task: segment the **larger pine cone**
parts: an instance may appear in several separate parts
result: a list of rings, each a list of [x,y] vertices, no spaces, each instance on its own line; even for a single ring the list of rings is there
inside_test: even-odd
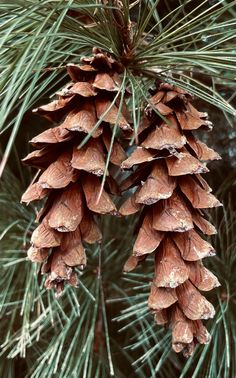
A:
[[[210,290],[219,284],[217,278],[202,264],[202,258],[213,255],[215,250],[208,242],[203,239],[201,234],[211,235],[216,232],[214,227],[204,218],[202,209],[215,207],[222,204],[211,194],[211,190],[201,174],[209,171],[204,161],[220,158],[218,154],[197,139],[193,136],[193,131],[202,128],[212,129],[212,125],[207,118],[207,114],[198,112],[190,102],[191,96],[181,89],[167,84],[161,84],[155,94],[151,99],[139,129],[139,144],[130,157],[123,162],[121,168],[126,169],[135,168],[132,174],[123,182],[122,189],[125,190],[136,187],[133,195],[122,205],[120,212],[124,215],[133,214],[142,209],[138,230],[138,234],[133,249],[133,256],[126,262],[125,271],[131,270],[149,254],[155,252],[155,274],[148,303],[150,308],[155,314],[157,324],[169,325],[172,329],[172,348],[177,352],[183,351],[186,356],[192,355],[195,343],[208,343],[210,336],[200,320],[214,317],[214,308],[200,292]]]

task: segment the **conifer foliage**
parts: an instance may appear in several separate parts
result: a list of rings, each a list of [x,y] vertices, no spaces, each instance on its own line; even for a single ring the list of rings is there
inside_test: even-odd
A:
[[[9,364],[21,376],[69,378],[74,375],[88,378],[114,376],[121,378],[130,374],[144,377],[202,376],[235,376],[235,366],[231,362],[236,336],[232,307],[235,303],[235,283],[232,278],[235,265],[235,206],[223,190],[215,194],[229,205],[223,209],[205,179],[208,162],[221,159],[217,153],[200,140],[213,126],[208,117],[216,109],[221,118],[221,131],[227,122],[234,125],[236,111],[233,102],[235,98],[236,56],[235,48],[236,0],[220,1],[170,0],[79,0],[61,1],[3,0],[0,4],[1,77],[0,82],[0,176],[4,177],[0,184],[0,243],[1,248],[0,303],[3,325],[1,332],[0,371],[5,373],[5,356],[13,359]],[[223,182],[227,192],[235,181],[233,175]],[[218,137],[218,124],[214,125],[212,148]],[[212,188],[219,186],[216,178],[209,174]],[[29,139],[33,150],[25,157]],[[124,324],[118,333],[119,321]],[[207,209],[214,209],[210,217]],[[36,121],[38,131],[33,131]]]

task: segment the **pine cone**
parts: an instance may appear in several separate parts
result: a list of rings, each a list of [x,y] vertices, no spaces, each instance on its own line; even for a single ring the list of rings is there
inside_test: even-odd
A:
[[[198,112],[190,102],[192,97],[181,89],[173,87],[167,84],[160,84],[159,88],[151,99],[144,116],[139,131],[139,144],[132,154],[120,165],[124,169],[136,168],[127,179],[123,181],[122,191],[136,187],[132,196],[127,199],[120,209],[121,214],[126,215],[133,214],[142,210],[138,229],[138,233],[133,250],[133,254],[126,263],[124,270],[129,271],[133,269],[150,253],[155,252],[155,274],[148,303],[151,310],[154,311],[157,324],[169,325],[172,330],[172,347],[177,352],[183,351],[184,355],[188,356],[192,354],[196,343],[207,343],[211,338],[200,320],[214,317],[214,308],[199,291],[207,291],[219,285],[217,278],[207,269],[203,265],[202,258],[215,254],[213,247],[198,234],[197,230],[206,235],[210,235],[216,232],[214,227],[204,218],[202,209],[220,206],[220,202],[211,194],[211,190],[200,174],[209,171],[204,161],[220,158],[218,154],[201,142],[193,135],[193,131],[202,128],[211,129],[212,125],[207,118],[207,114]]]
[[[34,230],[31,239],[31,246],[28,252],[28,256],[32,261],[43,263],[42,272],[47,273],[46,288],[55,287],[58,296],[63,290],[65,281],[75,287],[78,283],[74,268],[78,267],[83,268],[86,264],[86,258],[84,243],[95,243],[100,241],[102,236],[94,218],[95,214],[109,214],[118,215],[117,209],[108,193],[112,194],[116,193],[116,184],[112,176],[107,173],[105,185],[105,189],[101,190],[101,178],[105,173],[106,156],[111,145],[112,135],[112,127],[116,122],[121,129],[131,130],[131,127],[122,112],[119,112],[119,97],[117,93],[120,87],[120,66],[110,57],[96,50],[92,58],[84,58],[81,65],[70,64],[67,68],[68,73],[72,81],[61,91],[57,95],[57,99],[47,105],[39,107],[35,112],[60,125],[48,129],[32,139],[31,144],[37,149],[24,158],[23,162],[42,170],[36,182],[31,184],[22,197],[23,202],[29,202],[47,197],[46,202],[36,218],[40,225]],[[114,139],[110,156],[110,161],[114,164],[119,166],[126,156],[118,140]],[[77,149],[86,134],[92,134],[91,138],[82,148]],[[117,99],[114,103],[115,95]]]

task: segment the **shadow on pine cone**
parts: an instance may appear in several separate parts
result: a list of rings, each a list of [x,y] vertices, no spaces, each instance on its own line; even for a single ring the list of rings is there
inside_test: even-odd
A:
[[[155,252],[155,274],[148,303],[150,308],[154,313],[157,324],[168,325],[172,328],[172,348],[177,352],[183,351],[185,356],[191,355],[197,342],[204,344],[209,342],[210,336],[200,319],[213,318],[215,312],[213,307],[199,291],[207,291],[219,285],[217,278],[208,270],[204,267],[201,259],[214,254],[214,248],[196,232],[195,228],[204,234],[211,235],[215,233],[215,229],[208,221],[204,219],[202,209],[215,207],[222,204],[211,194],[211,190],[200,174],[208,172],[207,166],[201,161],[220,159],[218,154],[194,137],[192,131],[201,128],[211,129],[212,125],[207,119],[207,114],[199,112],[190,104],[191,96],[184,91],[166,84],[161,84],[151,100],[144,116],[139,131],[139,144],[130,157],[123,162],[121,168],[126,169],[136,168],[128,178],[124,180],[121,186],[122,191],[132,188],[137,187],[132,196],[127,199],[120,209],[121,215],[130,215],[142,210],[138,228],[138,233],[133,250],[133,254],[125,264],[124,271],[130,271],[150,253]]]
[[[102,235],[94,219],[94,214],[109,214],[118,215],[117,210],[109,194],[117,194],[117,185],[114,179],[105,171],[106,159],[109,149],[111,149],[110,160],[113,164],[119,166],[126,157],[123,149],[117,140],[112,141],[112,125],[118,124],[121,129],[130,130],[131,127],[123,114],[119,110],[119,98],[117,94],[120,88],[120,81],[119,77],[120,67],[113,59],[96,50],[94,56],[90,58],[84,58],[81,65],[70,64],[67,68],[68,73],[72,81],[58,95],[58,99],[35,110],[37,114],[42,115],[51,121],[61,124],[43,132],[31,140],[31,144],[38,149],[26,157],[23,162],[43,171],[35,183],[31,184],[22,197],[22,201],[27,203],[35,200],[39,200],[47,196],[47,201],[37,217],[39,225],[32,234],[28,257],[34,262],[43,263],[42,273],[47,273],[46,288],[55,288],[58,296],[62,293],[65,282],[77,287],[78,279],[73,267],[85,268],[86,262],[84,242],[92,244],[101,241]],[[86,134],[92,135],[87,144],[78,149]],[[106,173],[105,189],[101,188],[101,177]]]

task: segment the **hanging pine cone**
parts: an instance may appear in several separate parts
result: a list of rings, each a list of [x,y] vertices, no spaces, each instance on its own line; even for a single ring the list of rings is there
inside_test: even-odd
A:
[[[110,162],[119,166],[126,157],[124,151],[113,133],[112,125],[117,124],[121,129],[130,130],[130,126],[124,115],[119,110],[119,97],[120,81],[119,77],[120,67],[112,58],[96,50],[92,58],[84,58],[81,65],[70,64],[67,68],[68,73],[72,81],[63,90],[58,93],[56,100],[35,110],[36,113],[60,125],[48,129],[32,139],[31,144],[37,149],[23,159],[24,163],[40,169],[40,174],[36,182],[31,184],[22,197],[23,202],[30,202],[48,197],[37,217],[39,225],[34,231],[31,238],[31,246],[28,252],[28,257],[35,262],[43,263],[42,272],[47,273],[46,288],[54,287],[58,295],[63,291],[65,281],[75,287],[78,282],[74,267],[83,268],[86,264],[86,258],[84,243],[92,243],[99,242],[102,236],[94,218],[94,214],[118,214],[116,207],[110,197],[117,188],[115,181],[105,168],[107,155],[110,148]],[[77,148],[88,133],[91,137],[83,147]],[[101,188],[101,177],[106,173],[105,189]]]
[[[172,347],[177,352],[183,351],[185,356],[191,355],[197,342],[202,344],[209,343],[210,335],[200,320],[214,317],[214,308],[200,292],[210,290],[219,285],[217,278],[207,269],[203,266],[202,258],[216,254],[213,247],[198,234],[212,235],[217,231],[204,217],[203,209],[210,208],[221,205],[219,201],[211,194],[211,190],[200,174],[208,172],[205,161],[219,159],[219,155],[200,141],[193,135],[193,131],[202,128],[211,129],[212,125],[207,118],[207,114],[198,112],[191,103],[191,96],[180,88],[176,88],[168,84],[160,84],[155,94],[151,99],[139,129],[139,144],[132,154],[120,165],[124,169],[136,168],[122,184],[122,191],[132,188],[137,188],[121,207],[120,212],[124,215],[130,215],[142,210],[138,228],[138,233],[133,250],[133,254],[126,263],[124,270],[129,271],[133,269],[150,253],[155,252],[155,274],[148,303],[150,308],[154,313],[157,324],[169,325],[172,330]]]

